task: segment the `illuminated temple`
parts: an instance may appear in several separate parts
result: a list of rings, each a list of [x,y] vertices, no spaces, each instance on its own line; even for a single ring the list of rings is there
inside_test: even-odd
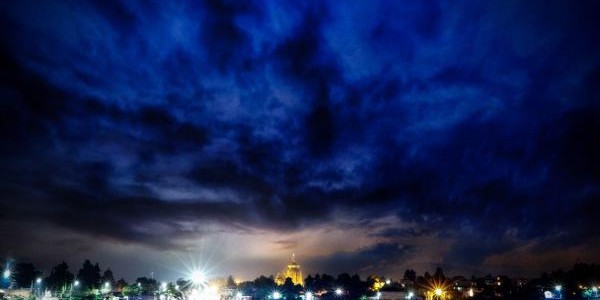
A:
[[[284,270],[277,274],[275,280],[278,285],[284,285],[286,278],[290,278],[295,285],[299,285],[303,286],[303,278],[300,266],[295,259],[295,254],[293,254],[290,262]]]

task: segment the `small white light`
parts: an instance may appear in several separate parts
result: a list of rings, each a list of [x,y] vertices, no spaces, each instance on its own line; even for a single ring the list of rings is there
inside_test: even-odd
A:
[[[560,292],[562,290],[562,286],[560,285],[556,285],[555,288],[555,290]]]
[[[76,287],[80,285],[80,284],[79,280],[75,280],[74,282],[74,286]]]
[[[338,296],[343,294],[343,292],[340,288],[336,288],[338,289],[335,289],[335,294],[338,295]]]
[[[36,281],[37,284],[39,284],[43,281],[42,280],[41,278],[37,278]]]

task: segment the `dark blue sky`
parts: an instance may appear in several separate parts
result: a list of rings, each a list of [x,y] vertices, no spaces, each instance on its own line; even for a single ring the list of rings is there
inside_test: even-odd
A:
[[[246,277],[276,273],[294,251],[308,273],[343,271],[400,276],[406,266],[422,272],[442,265],[450,273],[506,273],[512,275],[535,275],[545,269],[567,267],[578,261],[599,262],[600,241],[600,8],[597,1],[429,1],[156,1],[152,2],[74,1],[3,1],[0,5],[1,60],[0,179],[0,256],[33,261],[47,268],[65,258],[75,270],[87,256],[123,276],[146,275],[152,270],[169,279],[191,264],[205,264],[215,275],[232,274]]]

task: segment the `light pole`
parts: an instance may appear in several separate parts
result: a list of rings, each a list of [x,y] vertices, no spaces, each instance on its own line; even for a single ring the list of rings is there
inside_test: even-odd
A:
[[[559,299],[562,299],[562,295],[561,290],[562,292],[562,287],[561,285],[557,285],[556,284],[555,289],[558,294]]]
[[[80,283],[79,280],[75,280],[71,285],[69,296],[69,299],[73,298],[72,297],[73,289],[78,287]]]
[[[8,266],[7,266],[6,270],[3,273],[3,279],[7,281],[8,282],[8,286],[7,289],[10,290],[12,284],[11,277],[11,271]]]
[[[43,278],[39,277],[37,279],[36,277],[35,283],[36,289],[36,293],[39,297],[40,296],[42,295],[42,291],[41,287],[42,283],[42,279]]]

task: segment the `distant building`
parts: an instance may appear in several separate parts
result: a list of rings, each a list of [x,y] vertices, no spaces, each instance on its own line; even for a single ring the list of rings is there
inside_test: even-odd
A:
[[[284,285],[286,278],[291,278],[292,282],[296,285],[304,286],[303,280],[303,276],[301,271],[300,266],[296,261],[295,254],[293,254],[290,262],[284,270],[277,274],[275,280],[278,285]]]

